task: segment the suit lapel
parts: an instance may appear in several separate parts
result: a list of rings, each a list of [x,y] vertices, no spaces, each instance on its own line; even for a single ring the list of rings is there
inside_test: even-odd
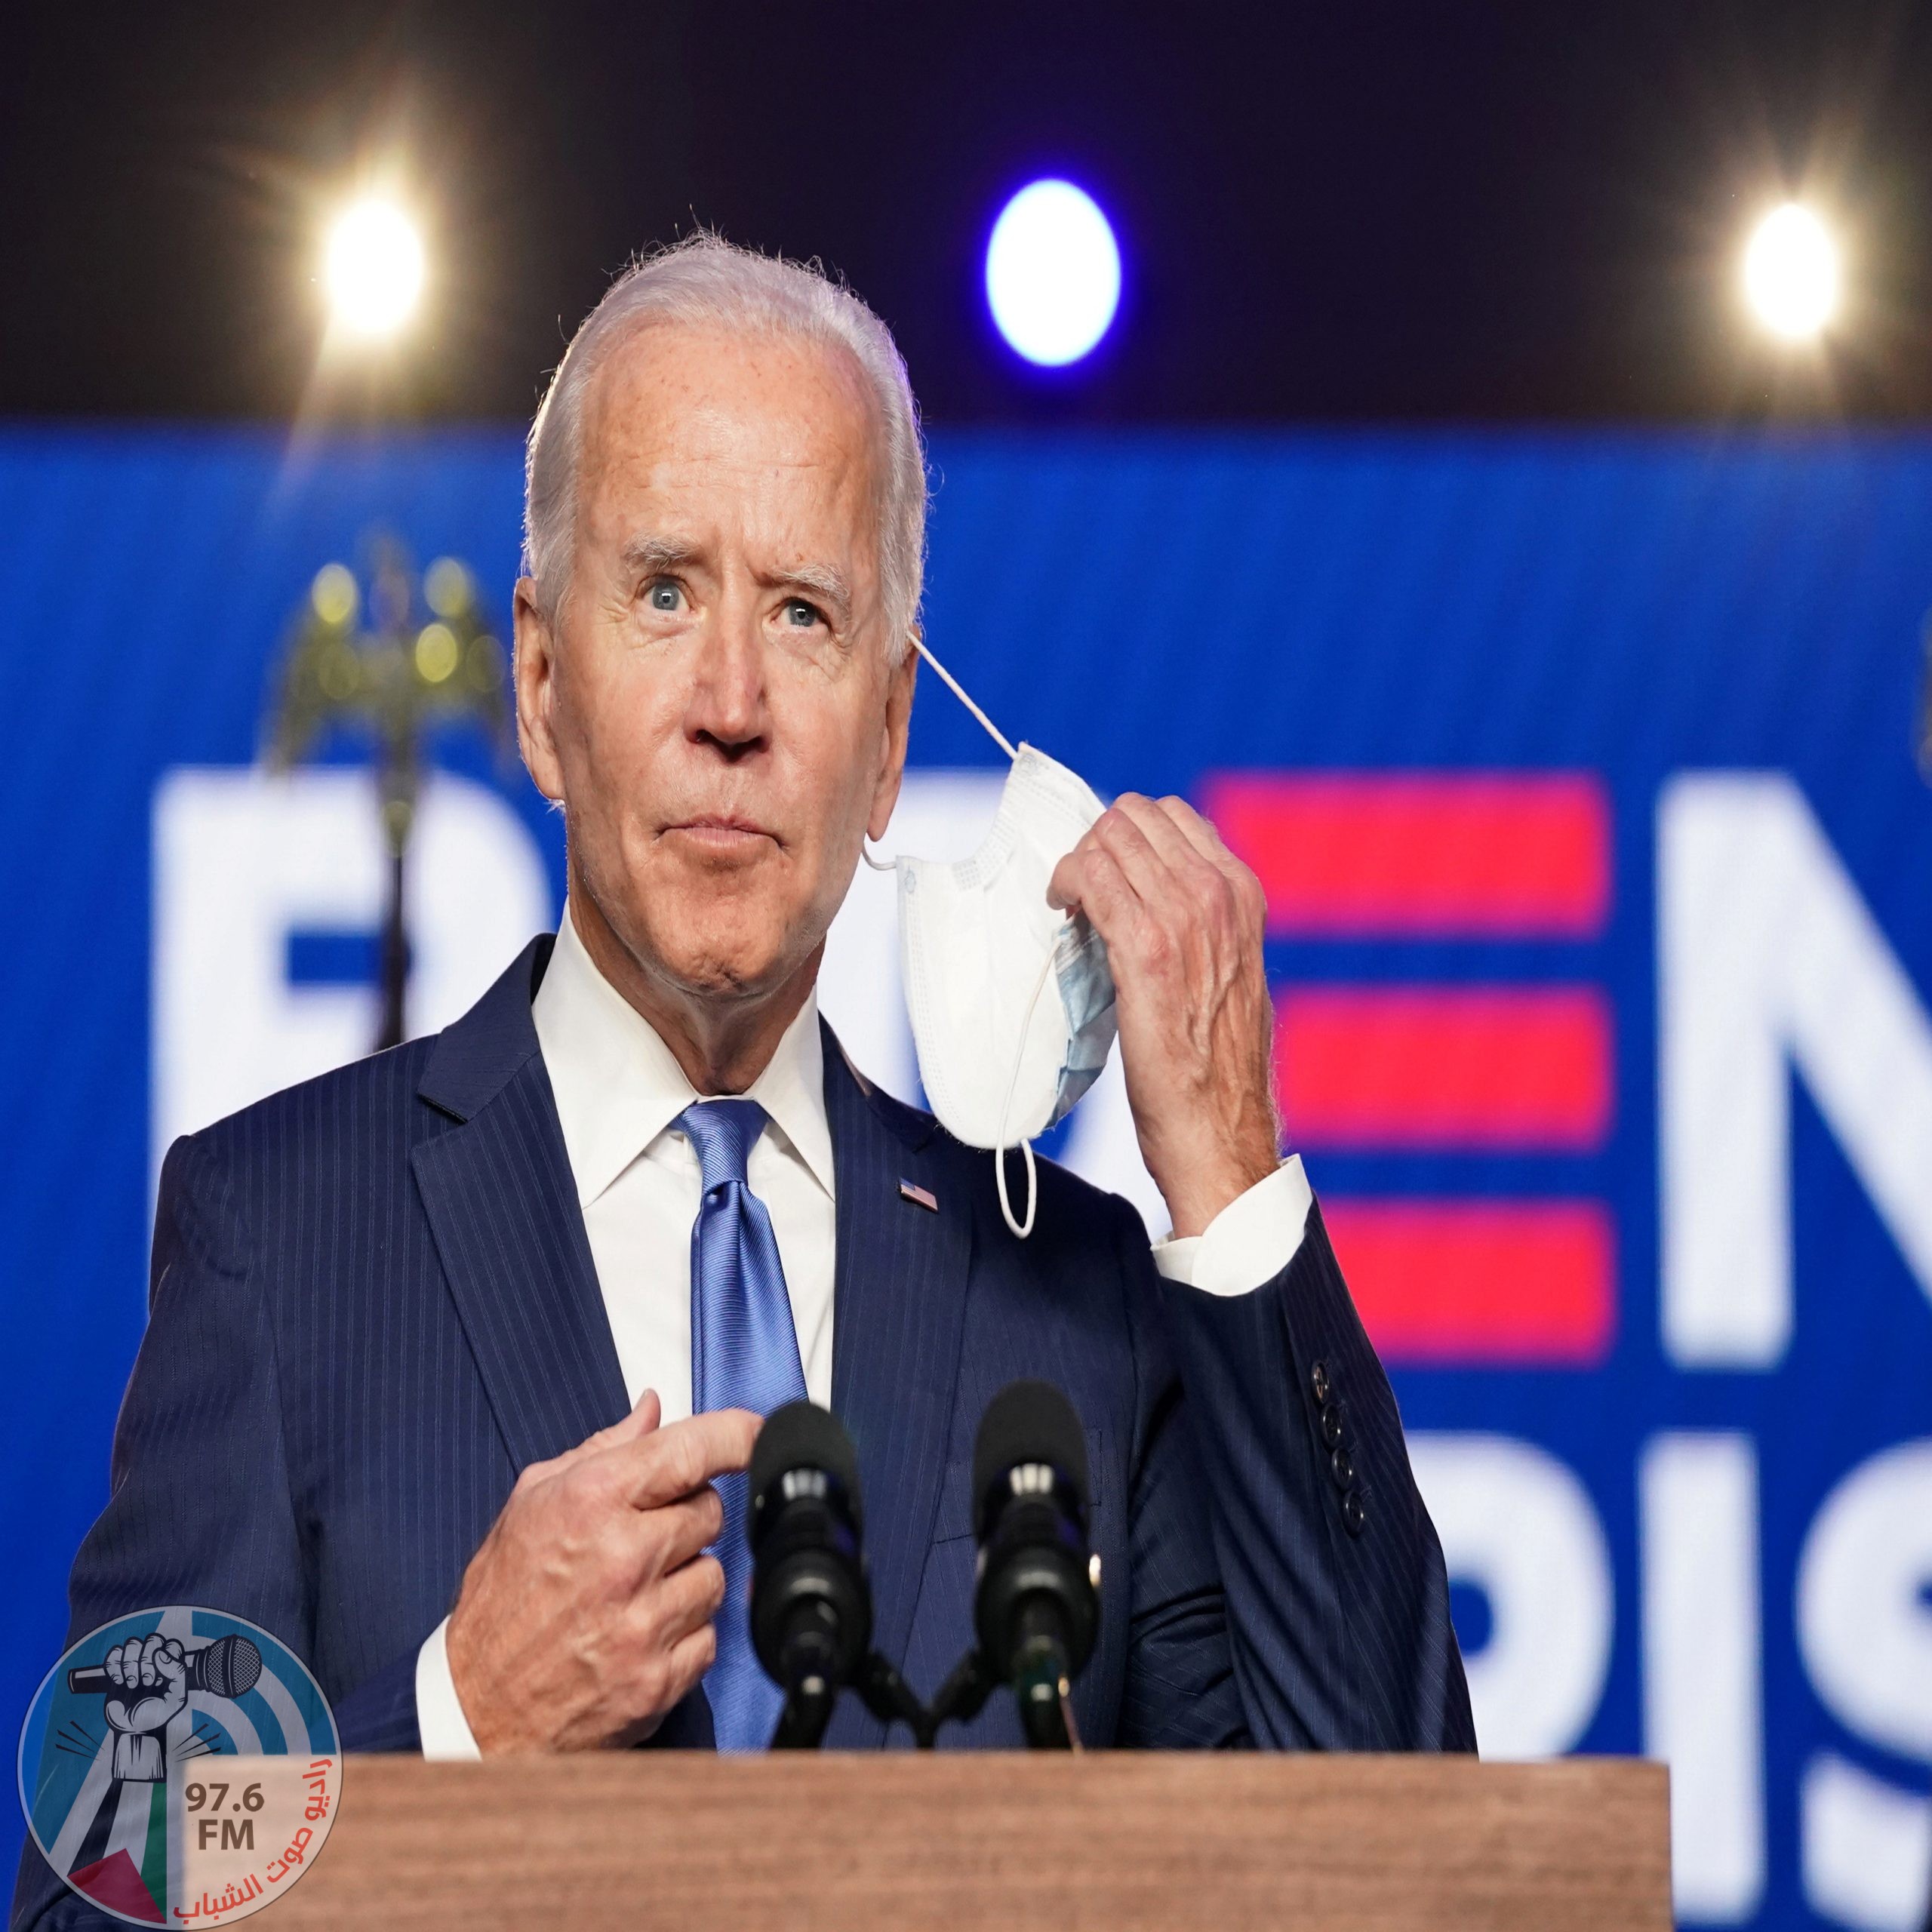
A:
[[[629,1404],[548,1079],[537,1046],[529,1001],[549,954],[548,937],[535,942],[474,1008],[438,1040],[418,1091],[459,1124],[417,1146],[411,1164],[447,1278],[494,1414],[516,1469],[556,1455],[624,1416]]]
[[[860,1084],[828,1029],[825,1056],[827,1109],[833,1142],[836,1201],[832,1407],[854,1436],[865,1491],[866,1546],[874,1591],[876,1647],[894,1660],[903,1657],[923,1573],[949,1445],[971,1251],[971,1221],[964,1201],[952,1199],[931,1150],[931,1122],[893,1103],[876,1100]],[[901,1180],[924,1189],[939,1202],[937,1213],[901,1196]]]

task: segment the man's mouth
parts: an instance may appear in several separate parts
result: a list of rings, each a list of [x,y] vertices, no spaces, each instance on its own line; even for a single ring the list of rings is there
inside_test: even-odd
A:
[[[677,835],[702,848],[721,855],[748,851],[761,842],[779,843],[776,835],[752,819],[733,813],[699,814],[664,827],[666,835]]]

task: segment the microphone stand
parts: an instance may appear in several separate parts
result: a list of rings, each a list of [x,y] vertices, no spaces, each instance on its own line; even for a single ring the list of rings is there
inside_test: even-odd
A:
[[[1013,1684],[1029,1749],[1082,1750],[1072,1706],[1063,1652],[1054,1643],[1034,1641],[1023,1647]],[[948,1721],[970,1722],[979,1715],[992,1693],[1004,1682],[990,1669],[982,1652],[976,1648],[964,1656],[939,1690],[931,1708],[931,1719],[934,1729]]]
[[[918,1749],[933,1749],[937,1722],[896,1668],[878,1651],[872,1651],[860,1666],[852,1685],[869,1712],[889,1726],[895,1721],[906,1724]],[[822,1673],[808,1666],[790,1686],[771,1744],[772,1750],[819,1749],[835,1706],[838,1688]]]
[[[851,1684],[869,1713],[888,1725],[903,1721],[920,1750],[934,1749],[939,1727],[947,1722],[971,1723],[1003,1683],[976,1647],[962,1657],[929,1707],[921,1702],[898,1670],[877,1651],[869,1654]],[[1029,1747],[1034,1749],[1081,1750],[1063,1652],[1051,1641],[1035,1640],[1023,1647],[1013,1684]],[[801,1669],[791,1684],[771,1743],[774,1750],[818,1749],[835,1709],[840,1687],[809,1664]]]
[[[934,1727],[948,1721],[970,1722],[978,1715],[999,1681],[986,1666],[982,1654],[975,1647],[964,1656],[943,1684],[931,1708]]]
[[[1065,1620],[1057,1604],[1038,1598],[1023,1604],[1018,1612],[1011,1679],[1029,1749],[1076,1750],[1081,1749],[1072,1712]]]
[[[1029,1749],[1077,1752],[1082,1749],[1070,1697],[1070,1684],[1063,1663],[1044,1655],[1023,1666],[1014,1685],[1022,1723]]]
[[[802,1675],[789,1688],[769,1747],[773,1750],[818,1749],[836,1703],[837,1690],[823,1675],[814,1670]]]
[[[869,1712],[889,1725],[896,1719],[905,1722],[912,1732],[916,1748],[929,1750],[934,1748],[937,1724],[931,1714],[893,1665],[880,1654],[874,1651],[863,1665],[855,1687]]]

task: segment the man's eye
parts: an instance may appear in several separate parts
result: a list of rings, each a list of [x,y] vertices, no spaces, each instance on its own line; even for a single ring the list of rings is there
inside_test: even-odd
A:
[[[821,614],[814,606],[801,598],[788,600],[784,608],[786,623],[794,627],[808,628],[822,621]]]
[[[659,580],[649,586],[647,591],[647,600],[651,608],[659,611],[674,613],[682,608],[684,601],[682,589],[675,582],[668,580]]]

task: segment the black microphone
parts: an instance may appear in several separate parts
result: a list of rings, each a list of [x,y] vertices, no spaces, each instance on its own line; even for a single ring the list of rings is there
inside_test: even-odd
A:
[[[1071,1685],[1091,1656],[1099,1622],[1098,1565],[1088,1549],[1088,1469],[1081,1420],[1066,1396],[1048,1383],[1030,1380],[1010,1384],[989,1405],[977,1437],[973,1472],[976,1534],[980,1545],[975,1613],[980,1669],[992,1680],[1013,1685],[1029,1745],[1035,1748],[1073,1748],[1078,1743],[1069,1703]]]
[[[750,1626],[755,1653],[766,1672],[787,1694],[772,1748],[814,1748],[821,1740],[841,1687],[858,1681],[870,1652],[872,1617],[870,1590],[862,1558],[863,1505],[856,1450],[839,1421],[826,1409],[801,1400],[783,1406],[766,1420],[755,1442],[749,1466],[747,1534],[753,1561]]]
[[[217,1638],[202,1647],[187,1652],[184,1658],[188,1688],[226,1698],[238,1697],[253,1688],[261,1675],[262,1661],[258,1647],[247,1636],[232,1634]],[[69,1691],[80,1694],[125,1693],[130,1687],[114,1683],[103,1666],[72,1667],[66,1674]]]

